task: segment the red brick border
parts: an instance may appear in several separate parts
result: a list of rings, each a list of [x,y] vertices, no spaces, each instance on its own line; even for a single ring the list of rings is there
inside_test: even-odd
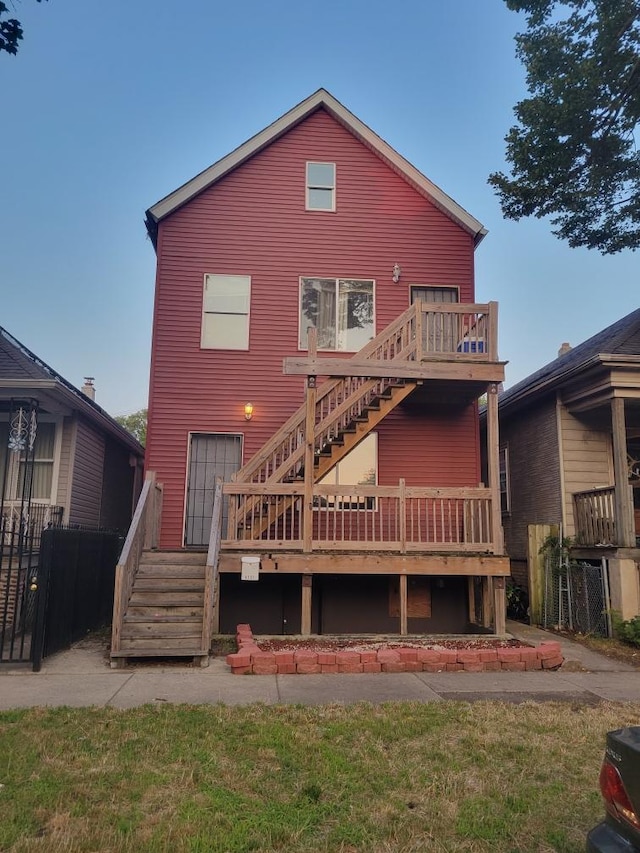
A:
[[[555,670],[563,663],[560,642],[546,640],[536,647],[509,647],[494,649],[453,649],[405,648],[358,651],[349,649],[333,652],[316,652],[308,650],[266,652],[261,650],[255,640],[248,624],[237,625],[236,639],[238,651],[225,657],[233,674],[302,674],[325,673],[398,672],[465,672]]]

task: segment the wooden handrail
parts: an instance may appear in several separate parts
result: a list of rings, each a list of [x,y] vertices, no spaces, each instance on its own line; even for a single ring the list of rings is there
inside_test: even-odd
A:
[[[258,452],[236,474],[236,481],[241,482],[249,482],[254,478],[264,464],[283,447],[290,436],[298,431],[304,431],[304,425],[306,414],[306,406],[304,402],[298,409]],[[355,355],[359,359],[375,358],[376,354],[380,350],[406,327],[416,315],[416,306],[412,305],[407,309]],[[336,379],[323,382],[317,390],[316,401],[317,410],[329,394],[345,384],[345,379]],[[276,477],[272,474],[262,479],[267,482]],[[393,352],[391,360],[401,354]],[[403,357],[408,356],[403,350]]]
[[[124,617],[131,594],[142,551],[146,547],[157,547],[160,523],[162,485],[155,483],[155,472],[149,472],[145,480],[125,542],[116,567],[115,576],[111,650],[113,654],[121,650],[121,636]]]
[[[219,628],[218,603],[219,599],[218,578],[218,560],[220,551],[223,501],[222,480],[218,478],[215,485],[213,507],[208,550],[205,567],[205,583],[201,650],[207,656],[210,650],[212,633],[218,633]]]

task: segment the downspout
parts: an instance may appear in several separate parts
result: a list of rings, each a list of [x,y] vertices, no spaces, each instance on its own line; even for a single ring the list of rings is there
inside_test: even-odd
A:
[[[566,505],[567,497],[565,487],[564,452],[563,454],[564,445],[562,423],[562,410],[563,406],[560,391],[556,391],[556,419],[558,447],[559,481],[560,486],[561,508],[561,522],[563,535],[566,535],[567,527],[567,518]]]

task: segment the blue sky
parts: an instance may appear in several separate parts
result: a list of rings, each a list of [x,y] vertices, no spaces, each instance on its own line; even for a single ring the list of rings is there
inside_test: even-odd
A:
[[[576,344],[639,306],[637,259],[632,253],[604,257],[592,251],[572,249],[552,236],[546,221],[505,222],[486,176],[504,167],[504,137],[512,122],[512,106],[526,95],[523,71],[514,54],[513,34],[524,27],[524,18],[507,10],[503,0],[321,0],[246,0],[241,4],[217,0],[111,0],[54,0],[41,4],[26,0],[15,5],[26,35],[17,57],[0,54],[2,97],[0,212],[0,324],[73,383],[80,386],[85,375],[96,376],[97,401],[115,416],[146,406],[156,257],[142,224],[146,208],[246,140],[318,88],[325,88],[485,225],[490,232],[476,252],[477,300],[500,302],[500,354],[507,365],[507,386],[554,358],[563,340]]]

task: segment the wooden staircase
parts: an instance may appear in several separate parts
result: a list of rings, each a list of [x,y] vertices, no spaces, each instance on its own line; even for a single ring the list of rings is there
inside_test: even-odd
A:
[[[143,550],[122,621],[120,648],[112,657],[119,658],[173,656],[203,657],[202,640],[205,585],[205,569],[206,553],[200,552]]]

